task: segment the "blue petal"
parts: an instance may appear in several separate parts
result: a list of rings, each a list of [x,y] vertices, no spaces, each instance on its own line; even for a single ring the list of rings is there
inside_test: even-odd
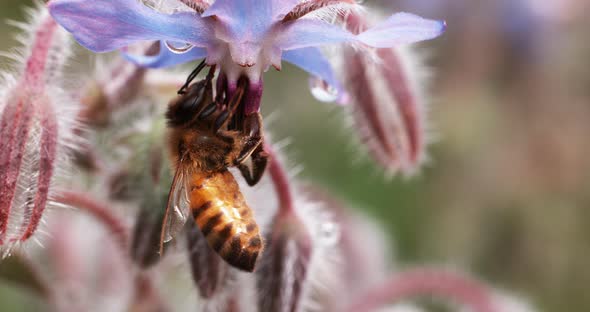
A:
[[[404,13],[399,13],[393,15],[385,21],[358,35],[354,35],[341,27],[319,20],[312,20],[304,19],[291,22],[285,26],[278,39],[278,44],[281,49],[286,50],[336,43],[352,42],[361,43],[378,48],[386,48],[401,44],[405,44],[434,38],[443,33],[446,27],[446,23],[442,21],[428,20],[412,14]]]
[[[207,23],[197,13],[189,12],[176,13],[170,15],[157,12],[144,6],[136,0],[51,0],[48,5],[51,14],[58,23],[71,32],[79,43],[89,49],[96,52],[105,52],[118,49],[140,40],[165,40],[187,42],[199,47],[205,47],[213,34]]]
[[[442,21],[431,20],[425,19],[419,16],[407,13],[396,13],[383,22],[358,35],[357,39],[367,45],[379,48],[386,48],[401,44],[407,44],[434,38],[442,34],[446,28],[446,23]]]
[[[206,17],[215,15],[225,20],[234,19],[244,22],[249,22],[264,21],[268,24],[269,21],[273,21],[281,18],[292,10],[302,0],[216,0],[201,16]],[[252,17],[256,17],[256,19],[252,19]]]
[[[208,17],[214,15],[226,25],[230,38],[223,38],[229,41],[243,41],[257,42],[261,40],[263,35],[269,30],[273,22],[272,15],[272,0],[216,0],[202,15],[202,17]]]
[[[279,47],[284,50],[288,50],[334,43],[338,43],[357,40],[356,39],[355,35],[338,26],[319,20],[301,19],[287,24],[281,33],[278,42]]]
[[[205,17],[216,15],[223,18],[228,18],[243,19],[249,16],[258,16],[264,19],[268,19],[271,17],[272,9],[272,0],[217,0],[201,15]]]
[[[282,59],[299,67],[309,73],[323,80],[336,90],[340,97],[345,95],[345,92],[339,80],[335,76],[331,65],[318,48],[308,47],[310,48],[304,48],[286,51],[283,52]]]
[[[164,42],[160,42],[160,50],[158,55],[151,56],[123,53],[123,56],[128,60],[140,66],[152,68],[158,68],[172,66],[203,58],[207,56],[207,50],[203,48],[193,48],[185,53],[179,54],[171,52],[166,46]]]

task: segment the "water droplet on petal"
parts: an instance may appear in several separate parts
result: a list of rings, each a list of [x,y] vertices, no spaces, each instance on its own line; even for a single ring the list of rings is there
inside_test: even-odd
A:
[[[165,43],[169,50],[174,53],[178,54],[182,54],[187,52],[190,50],[194,47],[192,44],[186,42],[166,41]]]
[[[315,77],[311,77],[309,81],[311,92],[314,97],[318,100],[324,102],[332,102],[336,101],[339,97],[338,90],[330,85],[322,79]]]

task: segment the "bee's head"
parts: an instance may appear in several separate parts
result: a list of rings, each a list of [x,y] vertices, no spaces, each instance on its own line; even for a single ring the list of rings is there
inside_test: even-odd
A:
[[[186,92],[180,95],[170,103],[166,115],[168,121],[168,125],[174,127],[183,126],[191,122],[197,115],[201,111],[206,107],[213,102],[212,91],[212,87],[210,82],[206,80],[202,80],[189,86]]]

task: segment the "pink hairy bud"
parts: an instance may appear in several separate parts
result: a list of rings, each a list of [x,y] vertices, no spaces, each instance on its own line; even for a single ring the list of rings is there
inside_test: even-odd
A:
[[[200,296],[205,299],[211,299],[223,291],[228,282],[228,278],[230,274],[230,267],[209,245],[206,239],[194,222],[191,221],[189,226],[187,226],[187,244],[192,275],[195,283],[198,288]]]
[[[424,160],[425,138],[425,111],[420,94],[413,83],[415,71],[408,70],[410,60],[402,57],[401,50],[393,48],[375,49],[369,53],[364,49],[357,49],[350,47],[345,47],[343,52],[345,81],[348,88],[353,105],[353,112],[355,127],[360,130],[361,139],[374,159],[391,173],[401,171],[406,174],[412,174]],[[361,15],[352,14],[347,17],[347,27],[352,31],[359,32],[366,28],[366,22]]]
[[[143,207],[137,212],[136,222],[133,229],[131,244],[131,256],[137,265],[143,268],[147,268],[156,264],[162,257],[159,252],[159,244],[163,218],[162,214],[154,212],[149,209]]]
[[[259,296],[258,300],[260,311],[281,311],[290,312],[297,311],[302,301],[302,295],[306,286],[307,276],[312,250],[312,241],[304,224],[296,216],[286,217],[279,214],[276,219],[266,245],[265,256],[258,270],[258,282]]]
[[[303,294],[307,285],[307,276],[313,249],[313,242],[307,227],[302,221],[297,213],[289,179],[282,165],[270,146],[264,148],[271,156],[269,171],[275,188],[280,206],[274,219],[266,241],[265,253],[257,272],[258,303],[260,311],[287,311],[292,312],[297,311],[301,305]]]
[[[73,142],[72,122],[70,118],[73,114],[71,104],[63,94],[58,84],[64,59],[68,56],[67,39],[64,31],[44,12],[31,14],[28,46],[20,67],[20,75],[15,76],[5,75],[4,90],[0,90],[0,175],[0,246],[6,247],[28,240],[35,232],[51,197],[56,175],[63,169],[66,160],[67,144]]]

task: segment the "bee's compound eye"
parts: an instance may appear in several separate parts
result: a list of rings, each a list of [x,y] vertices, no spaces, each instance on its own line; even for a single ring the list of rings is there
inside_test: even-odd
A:
[[[179,112],[184,113],[192,113],[196,108],[195,97],[193,96],[185,96],[178,104],[178,108]]]
[[[182,113],[187,113],[192,115],[196,114],[199,109],[204,101],[205,85],[205,81],[201,81],[197,83],[190,86],[188,92],[180,101],[178,108]]]

